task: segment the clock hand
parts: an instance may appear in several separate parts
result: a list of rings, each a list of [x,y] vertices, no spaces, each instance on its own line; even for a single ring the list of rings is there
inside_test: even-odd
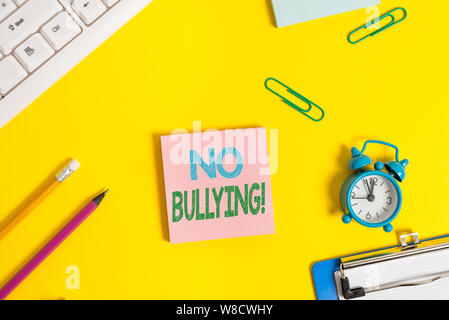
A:
[[[363,180],[364,182],[365,187],[367,190],[368,194],[370,194],[370,189],[368,183],[369,182],[365,179]]]
[[[374,193],[374,179],[372,179],[371,182],[371,190],[370,195],[373,195]]]

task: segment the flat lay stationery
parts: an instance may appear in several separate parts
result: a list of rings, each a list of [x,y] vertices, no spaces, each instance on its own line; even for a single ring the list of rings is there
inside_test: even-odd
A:
[[[446,42],[449,1],[361,0],[193,0],[0,0],[0,260],[0,300],[25,299],[85,299],[142,300],[177,299],[167,316],[210,318],[232,316],[259,315],[283,318],[269,300],[291,299],[346,300],[449,300],[449,147],[449,116],[447,83],[449,46]],[[75,155],[83,164],[71,159],[37,189],[35,184],[52,169],[54,159]],[[266,299],[263,303],[217,303],[220,307],[206,309],[217,300]],[[92,215],[89,225],[81,226],[101,205],[105,214]],[[111,188],[83,201],[106,184]],[[68,218],[64,209],[76,208]]]

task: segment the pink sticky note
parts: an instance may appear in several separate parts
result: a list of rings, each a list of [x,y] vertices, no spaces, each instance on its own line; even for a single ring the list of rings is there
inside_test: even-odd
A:
[[[254,235],[271,234],[275,232],[266,132],[266,128],[252,128],[231,130],[201,132],[190,134],[180,134],[161,137],[170,239],[170,243],[177,243]]]

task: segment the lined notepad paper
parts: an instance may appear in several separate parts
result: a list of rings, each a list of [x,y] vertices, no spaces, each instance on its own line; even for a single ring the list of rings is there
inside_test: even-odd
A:
[[[351,288],[361,287],[366,288],[371,288],[382,285],[400,282],[414,282],[429,279],[439,274],[449,271],[449,249],[445,249],[432,252],[419,254],[394,260],[391,260],[378,263],[345,270],[345,274],[349,279]],[[444,278],[434,282],[422,285],[405,287],[400,287],[387,290],[369,293],[364,297],[353,300],[395,300],[399,299],[410,300],[424,300],[449,299],[449,278]],[[340,272],[335,272],[335,278],[339,295],[339,299],[344,299],[341,294],[340,279]]]
[[[272,0],[273,9],[274,9],[277,27],[281,27],[333,15],[380,4],[380,0]]]

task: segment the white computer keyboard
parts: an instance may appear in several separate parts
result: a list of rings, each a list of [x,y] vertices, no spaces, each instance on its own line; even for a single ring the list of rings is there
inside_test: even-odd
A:
[[[138,12],[151,2],[151,0],[0,0],[0,127],[5,124],[92,51]]]

